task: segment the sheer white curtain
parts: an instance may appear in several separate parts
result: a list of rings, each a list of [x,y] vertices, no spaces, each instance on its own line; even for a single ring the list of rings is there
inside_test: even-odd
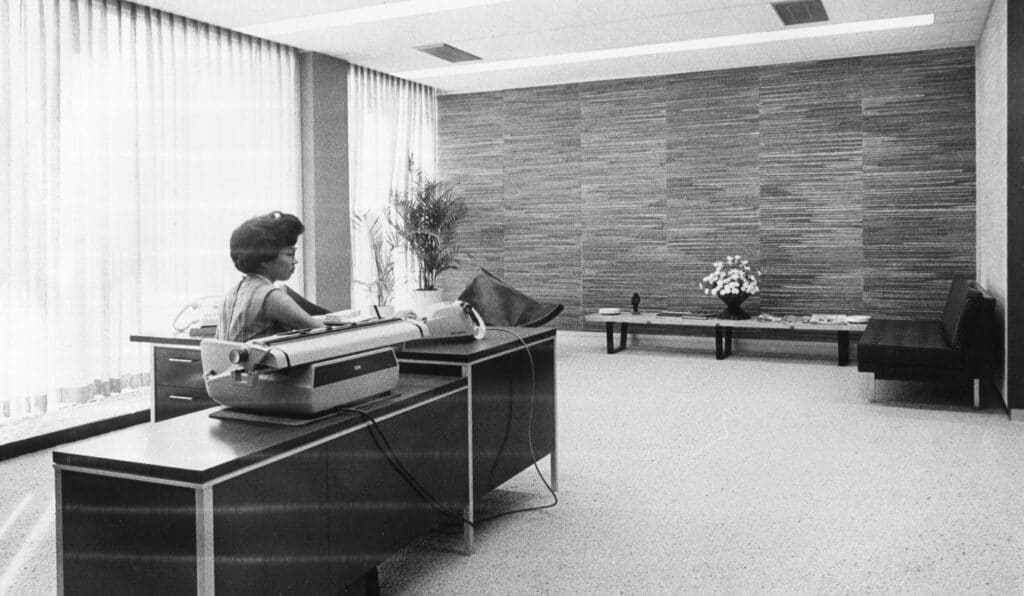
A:
[[[4,195],[8,248],[0,281],[6,303],[0,313],[9,332],[0,341],[0,360],[13,377],[0,391],[7,417],[136,386],[148,365],[144,348],[126,341],[131,333],[170,331],[171,320],[182,304],[200,295],[221,294],[236,276],[227,253],[229,232],[245,218],[274,209],[300,213],[299,110],[296,58],[293,50],[131,4],[108,0],[13,0],[0,9],[0,28],[8,29],[8,47],[0,50],[13,66],[0,71],[0,128],[10,131],[0,140],[0,190]]]
[[[436,167],[437,96],[435,89],[354,65],[349,70],[348,87],[350,199],[351,214],[360,214],[370,210],[381,210],[389,204],[392,190],[404,191],[407,180],[407,166],[410,155],[426,175],[434,175]],[[377,277],[369,243],[364,231],[354,228],[352,232],[352,280],[371,282]],[[397,259],[395,300],[400,305],[408,300],[410,285],[415,286],[416,278],[407,255],[398,254]],[[352,301],[353,306],[365,306],[375,303],[369,293],[358,284],[353,286]]]

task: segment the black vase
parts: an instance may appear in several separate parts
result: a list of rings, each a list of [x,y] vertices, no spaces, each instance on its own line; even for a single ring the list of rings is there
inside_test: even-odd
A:
[[[718,315],[718,318],[722,319],[741,320],[750,318],[750,315],[740,308],[741,304],[749,297],[749,294],[743,293],[737,294],[720,294],[718,297],[726,304],[727,308]]]

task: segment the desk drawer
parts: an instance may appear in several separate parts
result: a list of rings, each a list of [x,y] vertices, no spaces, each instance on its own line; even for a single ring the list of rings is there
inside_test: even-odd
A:
[[[200,353],[199,349],[154,347],[154,369],[155,385],[164,386],[188,387],[205,389]]]
[[[178,387],[156,386],[154,390],[155,396],[155,408],[154,421],[159,421],[195,411],[219,405],[214,400],[210,399],[204,389]]]

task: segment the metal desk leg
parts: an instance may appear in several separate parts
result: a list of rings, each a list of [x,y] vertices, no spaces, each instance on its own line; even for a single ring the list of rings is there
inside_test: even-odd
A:
[[[838,366],[846,366],[849,362],[849,331],[838,331]]]
[[[474,505],[471,500],[470,504],[463,508],[463,515],[464,519],[463,528],[463,538],[464,554],[468,556],[473,553],[474,545],[474,526],[472,525],[475,521],[474,510]]]
[[[551,488],[554,492],[558,493],[558,467],[557,463],[558,445],[558,418],[557,413],[558,409],[557,398],[557,367],[553,366],[552,371],[553,390],[552,391],[552,446],[550,456],[550,482]],[[553,350],[557,349],[553,341]]]
[[[606,322],[606,329],[607,353],[612,354],[622,350],[626,348],[628,327],[628,324],[624,322],[620,324],[620,337],[619,346],[615,348],[614,341],[614,323],[610,322]]]
[[[473,553],[474,543],[475,504],[474,493],[474,482],[473,433],[473,382],[472,367],[464,364],[461,368],[462,376],[466,378],[468,387],[466,405],[467,427],[467,504],[463,511],[463,538],[465,555],[469,556]]]

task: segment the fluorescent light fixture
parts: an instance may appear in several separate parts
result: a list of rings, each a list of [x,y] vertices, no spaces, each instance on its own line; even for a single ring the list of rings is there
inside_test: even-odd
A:
[[[391,2],[353,9],[330,12],[235,28],[239,32],[257,36],[281,35],[317,29],[325,29],[363,23],[377,22],[419,15],[494,4],[509,0],[405,0],[396,2]]]
[[[408,79],[418,79],[570,64],[624,58],[766,43],[925,26],[932,25],[934,21],[934,14],[805,27],[645,45],[601,50],[569,53],[499,61],[476,63],[392,73],[396,76]]]

